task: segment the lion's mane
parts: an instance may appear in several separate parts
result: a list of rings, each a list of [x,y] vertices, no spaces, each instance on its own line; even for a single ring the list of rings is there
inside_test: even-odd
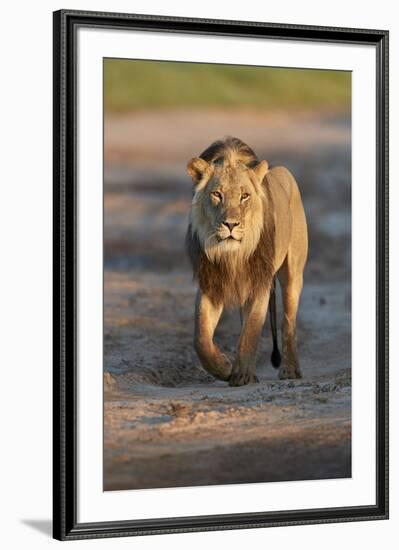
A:
[[[233,253],[227,253],[214,257],[209,257],[205,252],[199,235],[202,229],[203,218],[198,214],[204,195],[204,189],[195,194],[191,209],[190,221],[186,236],[186,247],[193,269],[193,275],[198,281],[201,291],[207,294],[214,304],[222,303],[226,306],[242,306],[248,301],[256,297],[263,290],[271,286],[274,274],[274,258],[275,242],[274,211],[272,198],[267,186],[266,178],[263,179],[261,198],[263,204],[261,221],[256,214],[250,218],[250,223],[258,223],[260,227],[254,227],[252,233],[257,235],[257,242],[249,254],[248,250],[240,248]],[[234,137],[228,137],[223,140],[215,141],[199,157],[211,163],[218,159],[226,159],[230,163],[241,163],[250,168],[254,167],[260,162],[251,148],[239,139]]]

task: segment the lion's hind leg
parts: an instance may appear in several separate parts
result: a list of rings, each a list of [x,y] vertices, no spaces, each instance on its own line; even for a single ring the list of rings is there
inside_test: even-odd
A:
[[[299,364],[297,349],[296,324],[297,313],[303,284],[302,270],[296,272],[290,269],[289,262],[287,257],[278,274],[282,292],[284,311],[284,317],[282,330],[283,336],[283,361],[278,374],[280,379],[301,378],[302,376]]]

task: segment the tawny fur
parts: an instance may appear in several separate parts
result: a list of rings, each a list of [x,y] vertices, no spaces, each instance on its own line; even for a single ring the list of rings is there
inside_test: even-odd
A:
[[[283,364],[278,372],[281,378],[301,376],[297,359],[295,322],[307,252],[307,233],[305,216],[297,184],[287,169],[280,167],[269,169],[267,161],[259,161],[252,149],[237,138],[229,137],[214,143],[199,156],[188,163],[188,171],[194,181],[194,192],[186,241],[187,248],[199,287],[197,303],[195,345],[204,367],[214,375],[235,385],[256,381],[255,366],[256,349],[261,328],[263,324],[274,276],[278,276],[282,288],[285,311],[283,331]],[[233,365],[227,357],[220,352],[213,342],[213,335],[223,307],[240,306],[243,322],[238,355]],[[272,338],[277,341],[275,333]]]

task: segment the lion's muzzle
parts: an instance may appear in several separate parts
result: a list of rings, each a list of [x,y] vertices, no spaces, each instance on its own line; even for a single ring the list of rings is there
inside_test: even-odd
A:
[[[219,242],[224,241],[235,241],[240,242],[243,237],[243,229],[242,225],[240,221],[232,221],[230,218],[221,222],[217,230],[217,237]]]
[[[223,224],[222,225],[226,226],[229,230],[232,235],[232,233],[234,228],[240,225],[240,222],[233,222],[225,221],[221,223]]]

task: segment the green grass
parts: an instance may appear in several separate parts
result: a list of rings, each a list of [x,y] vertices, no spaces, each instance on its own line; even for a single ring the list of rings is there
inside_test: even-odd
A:
[[[351,99],[351,72],[222,65],[168,62],[107,59],[104,62],[104,101],[106,111],[121,112],[131,110],[173,108],[224,108],[228,109],[249,108],[262,110],[296,108],[312,109],[310,108],[349,110]]]

